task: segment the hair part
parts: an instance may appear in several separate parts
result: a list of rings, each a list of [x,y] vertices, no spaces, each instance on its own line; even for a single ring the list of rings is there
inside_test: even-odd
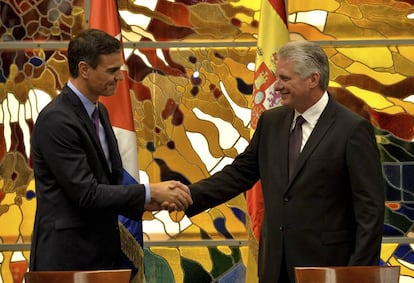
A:
[[[303,40],[299,40],[297,41],[292,41],[288,43],[281,47],[278,53],[278,58],[294,62],[294,71],[301,76],[302,79],[306,79],[314,73],[318,73],[320,76],[319,86],[323,91],[327,90],[329,82],[329,62],[327,57],[325,53],[321,47],[314,43],[309,41]]]
[[[100,30],[96,29],[89,29],[81,32],[75,37],[70,40],[68,47],[68,57],[69,71],[71,76],[75,78],[79,76],[79,62],[83,61],[87,63],[94,69],[99,65],[100,55],[104,55],[122,51],[121,50],[121,44],[119,40],[112,36]]]

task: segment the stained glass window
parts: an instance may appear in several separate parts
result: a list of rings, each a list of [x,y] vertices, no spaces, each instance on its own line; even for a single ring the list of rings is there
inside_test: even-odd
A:
[[[166,0],[136,1],[118,0],[122,31],[131,88],[141,181],[156,182],[174,174],[184,182],[191,183],[208,176],[221,169],[247,146],[250,135],[250,110],[261,1],[215,1]],[[288,2],[289,28],[291,40],[306,39],[319,43],[329,56],[331,71],[330,93],[340,102],[372,122],[375,127],[383,165],[386,198],[385,237],[381,255],[382,263],[403,266],[401,273],[407,282],[414,281],[414,275],[411,243],[413,218],[413,123],[413,45],[414,41],[413,8],[411,1],[330,0],[324,1],[292,1]],[[88,26],[89,1],[42,0],[36,1],[0,0],[0,199],[0,249],[1,277],[3,282],[13,282],[12,276],[20,276],[26,270],[36,197],[30,158],[30,133],[40,110],[57,95],[68,78],[65,48],[69,38]],[[204,282],[232,280],[238,282],[250,277],[248,248],[250,233],[244,195],[190,219],[181,213],[158,212],[145,214],[145,268],[148,282]],[[22,250],[7,250],[6,244],[22,244]],[[187,245],[192,240],[195,246]]]

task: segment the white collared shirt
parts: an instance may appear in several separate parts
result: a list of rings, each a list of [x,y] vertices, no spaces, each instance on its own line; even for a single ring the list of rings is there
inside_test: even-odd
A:
[[[301,152],[313,130],[317,123],[320,116],[327,105],[328,103],[329,97],[327,92],[325,92],[318,102],[317,102],[309,108],[303,113],[299,113],[296,109],[295,111],[295,115],[292,123],[291,130],[293,129],[296,119],[297,116],[301,115],[301,116],[307,121],[302,124],[302,139]]]

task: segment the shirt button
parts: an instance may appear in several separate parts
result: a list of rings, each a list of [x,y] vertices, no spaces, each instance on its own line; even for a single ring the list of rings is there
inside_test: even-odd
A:
[[[281,225],[279,228],[280,231],[283,231],[284,229],[283,225],[282,227]]]

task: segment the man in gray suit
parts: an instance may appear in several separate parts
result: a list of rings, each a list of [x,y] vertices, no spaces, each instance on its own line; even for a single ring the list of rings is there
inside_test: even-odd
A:
[[[286,44],[278,52],[275,89],[280,93],[282,106],[265,112],[260,117],[257,128],[247,149],[235,158],[234,162],[212,176],[189,186],[194,202],[185,213],[190,216],[224,202],[249,189],[260,179],[262,184],[264,204],[264,216],[259,244],[259,258],[258,275],[261,283],[283,283],[294,282],[294,266],[346,266],[379,264],[384,212],[384,197],[382,171],[374,131],[369,121],[357,115],[336,102],[327,91],[329,79],[329,63],[326,55],[320,47],[308,41],[297,41]],[[299,154],[295,164],[289,165],[289,151],[293,151],[293,145],[289,146],[291,136],[296,133],[295,126],[297,116],[304,118],[302,126],[296,126],[301,130],[298,148]]]
[[[122,185],[123,168],[116,138],[112,129],[107,111],[104,105],[98,101],[99,97],[114,95],[118,81],[122,79],[121,68],[123,64],[120,42],[115,38],[99,30],[86,30],[71,40],[68,47],[68,55],[70,79],[60,94],[49,103],[41,112],[35,124],[32,136],[32,154],[36,188],[37,204],[31,250],[30,270],[74,270],[117,269],[121,267],[121,252],[120,234],[118,226],[118,214],[137,220],[141,220],[144,209],[151,210],[159,208],[161,203],[166,202],[170,203],[180,210],[185,210],[192,201],[188,188],[175,181],[144,185],[140,184]],[[97,119],[93,121],[93,113],[99,113]]]

